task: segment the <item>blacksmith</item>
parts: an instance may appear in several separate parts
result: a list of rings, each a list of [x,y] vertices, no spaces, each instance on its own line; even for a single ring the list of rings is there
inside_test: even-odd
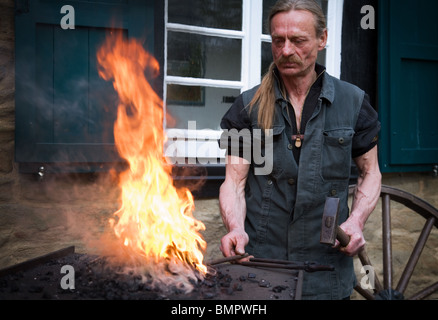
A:
[[[336,269],[332,272],[305,273],[302,299],[348,299],[356,283],[352,258],[365,244],[363,229],[368,217],[374,209],[380,194],[381,180],[377,154],[377,138],[380,128],[377,114],[370,104],[368,96],[359,88],[330,76],[321,65],[316,64],[318,52],[325,48],[327,41],[326,21],[322,10],[314,0],[279,0],[272,9],[268,23],[272,40],[273,63],[259,86],[242,94],[222,119],[221,126],[225,132],[246,130],[252,132],[263,131],[261,147],[268,143],[268,136],[273,146],[272,158],[273,164],[272,170],[265,174],[256,174],[257,164],[252,153],[244,153],[245,147],[242,142],[239,154],[233,154],[231,146],[221,146],[228,149],[225,181],[220,189],[220,205],[222,217],[228,232],[221,240],[221,252],[227,257],[247,252],[255,257],[299,261],[316,261],[321,264],[332,264]],[[319,243],[323,210],[326,197],[338,197],[341,202],[339,221],[341,227],[351,238],[349,245],[343,248],[333,248]],[[350,213],[347,201],[352,159],[356,163],[359,175]]]

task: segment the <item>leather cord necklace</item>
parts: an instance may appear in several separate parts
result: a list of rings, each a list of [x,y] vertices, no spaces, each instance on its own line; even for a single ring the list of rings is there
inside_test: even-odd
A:
[[[304,110],[304,106],[306,102],[309,93],[313,85],[316,81],[324,72],[320,73],[322,74],[317,75],[311,86],[308,89],[303,103],[301,107],[301,110],[299,118],[297,124],[296,122],[297,134],[291,136],[293,142],[294,140],[295,142],[295,146],[298,150],[299,149],[301,148],[304,140],[304,134],[301,134],[301,130],[302,120]],[[291,116],[290,118],[289,108],[287,108],[287,111],[290,123],[292,123]],[[293,106],[292,102],[289,96],[289,102],[293,108]]]
[[[306,99],[305,99],[303,104],[300,109],[300,115],[298,120],[296,124],[297,134],[291,136],[293,142],[294,140],[295,142],[295,147],[298,149],[302,147],[302,144],[304,139],[304,135],[300,132],[301,130],[303,110],[304,109],[305,101],[307,98],[308,93],[309,95],[310,89],[311,88],[309,88],[306,94]],[[287,109],[290,123],[292,123],[291,117],[290,116],[289,109]],[[289,97],[289,101],[292,107],[293,107],[293,105]]]
[[[303,112],[304,104],[303,105],[301,108],[300,116],[298,121],[297,124],[297,135],[292,135],[292,141],[295,141],[295,147],[299,149],[302,145],[302,141],[304,140],[304,135],[303,135],[300,133],[301,129],[302,116]],[[299,127],[298,125],[299,123]]]

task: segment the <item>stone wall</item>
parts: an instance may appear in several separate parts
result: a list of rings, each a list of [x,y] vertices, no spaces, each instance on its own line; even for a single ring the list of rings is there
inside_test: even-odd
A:
[[[8,201],[13,199],[14,175],[14,138],[15,118],[14,114],[15,108],[14,102],[15,80],[14,57],[14,0],[2,0],[0,4],[1,19],[0,20],[0,201]]]

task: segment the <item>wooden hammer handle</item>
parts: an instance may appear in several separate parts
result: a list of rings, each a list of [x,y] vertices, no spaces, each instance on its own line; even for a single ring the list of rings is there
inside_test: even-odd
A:
[[[337,238],[340,243],[342,247],[346,247],[349,243],[350,241],[350,237],[339,227],[341,226],[337,226]],[[366,248],[363,248],[359,251],[358,256],[363,266],[372,266],[372,264],[369,258],[365,249]],[[379,280],[376,273],[374,278],[375,292],[379,292],[384,289],[382,285]]]
[[[340,243],[342,247],[347,247],[350,241],[350,237],[339,227],[341,226],[337,226],[337,238]],[[358,256],[363,266],[364,265],[371,265],[370,259],[369,259],[367,254],[364,248],[363,249],[359,251]]]
[[[336,230],[337,239],[341,245],[343,247],[349,246],[348,245],[350,241],[350,237],[343,231],[343,229],[339,227],[341,226],[337,226],[337,232]]]

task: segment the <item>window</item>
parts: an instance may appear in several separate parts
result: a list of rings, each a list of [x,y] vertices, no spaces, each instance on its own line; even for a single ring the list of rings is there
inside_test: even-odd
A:
[[[217,139],[221,138],[220,120],[237,96],[242,92],[258,85],[272,60],[270,44],[271,40],[265,25],[271,7],[275,4],[276,0],[165,0],[165,52],[164,99],[168,118],[165,125],[169,138],[168,142],[172,147],[166,148],[166,156],[175,160],[176,163],[188,163],[217,164],[218,159],[223,159],[224,153],[218,148]],[[319,0],[328,16],[330,39],[335,31],[339,40],[341,30],[329,22],[342,21],[342,0]],[[320,54],[319,63],[324,64],[329,57],[334,60],[332,64],[335,68],[340,68],[340,61],[333,58],[332,48],[336,48],[329,43],[328,49]],[[327,69],[332,75],[339,76],[337,72]]]

